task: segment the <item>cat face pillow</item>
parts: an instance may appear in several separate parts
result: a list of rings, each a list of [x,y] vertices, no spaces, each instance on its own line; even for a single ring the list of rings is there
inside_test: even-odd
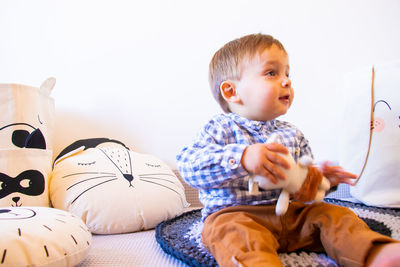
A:
[[[131,232],[154,228],[160,222],[174,217],[182,213],[184,208],[188,206],[185,197],[183,185],[169,167],[156,157],[131,151],[120,142],[101,138],[77,141],[62,152],[55,162],[50,185],[50,196],[52,204],[57,208],[69,211],[82,219],[86,224],[92,233],[102,234],[121,233]]]

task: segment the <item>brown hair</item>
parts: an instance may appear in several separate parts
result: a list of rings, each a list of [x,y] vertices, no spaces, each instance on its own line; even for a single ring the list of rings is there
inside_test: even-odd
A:
[[[253,34],[247,35],[229,42],[226,44],[215,53],[209,65],[209,82],[213,96],[220,105],[224,112],[230,112],[228,104],[221,95],[220,90],[220,85],[222,82],[230,79],[235,80],[241,80],[242,64],[245,60],[250,59],[263,50],[270,47],[274,44],[284,51],[286,52],[280,41],[272,37],[273,36],[259,33],[260,34]]]

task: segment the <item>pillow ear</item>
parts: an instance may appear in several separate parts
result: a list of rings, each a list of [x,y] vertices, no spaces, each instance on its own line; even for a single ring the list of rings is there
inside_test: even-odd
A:
[[[75,149],[63,154],[64,155],[59,155],[55,160],[53,164],[53,168],[58,163],[69,157],[73,156],[85,150],[85,148],[86,147],[82,146]]]
[[[55,85],[56,81],[57,80],[53,77],[51,77],[47,79],[41,84],[40,89],[48,95],[50,95],[51,92]]]

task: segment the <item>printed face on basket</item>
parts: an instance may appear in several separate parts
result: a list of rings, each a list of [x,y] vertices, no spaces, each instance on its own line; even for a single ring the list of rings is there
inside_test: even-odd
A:
[[[373,109],[374,115],[374,119],[371,123],[371,127],[374,132],[376,133],[380,133],[384,131],[385,127],[391,127],[391,129],[395,128],[397,131],[399,135],[400,133],[400,115],[399,111],[394,108],[387,100],[380,99],[375,102]]]

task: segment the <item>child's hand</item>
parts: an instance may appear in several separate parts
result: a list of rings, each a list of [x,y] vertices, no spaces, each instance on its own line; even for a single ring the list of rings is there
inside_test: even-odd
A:
[[[277,183],[279,179],[285,180],[286,178],[284,174],[277,165],[289,170],[290,166],[287,161],[278,154],[279,153],[285,154],[289,153],[287,149],[282,145],[276,143],[272,143],[266,144],[259,143],[257,144],[250,145],[244,150],[241,162],[244,168],[250,173],[254,175],[258,175],[266,177],[273,183]]]
[[[357,175],[351,173],[344,170],[342,167],[338,166],[333,166],[331,162],[328,161],[324,161],[320,167],[320,169],[324,176],[330,181],[331,185],[331,187],[338,185],[339,183],[343,183],[351,185],[353,185],[356,183],[353,180],[357,178]]]

